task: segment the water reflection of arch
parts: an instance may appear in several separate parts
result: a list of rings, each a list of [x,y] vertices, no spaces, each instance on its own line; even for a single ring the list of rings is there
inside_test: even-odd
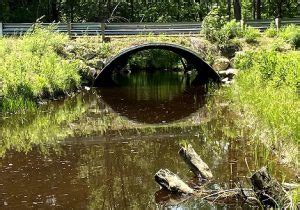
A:
[[[102,88],[97,92],[101,96],[101,100],[107,105],[114,111],[130,120],[142,123],[156,124],[157,123],[169,123],[181,120],[188,117],[199,110],[205,103],[205,95],[207,88],[206,86],[199,86],[195,87],[188,87],[185,91],[169,100],[158,101],[156,100],[138,100],[129,96],[126,88],[120,88],[116,87],[110,88]]]
[[[216,82],[220,82],[220,78],[217,72],[216,72],[201,58],[197,54],[197,53],[187,48],[178,45],[167,43],[150,43],[134,46],[124,50],[117,55],[112,58],[107,62],[105,66],[97,76],[94,83],[95,86],[101,86],[108,82],[112,71],[116,68],[121,70],[122,66],[125,66],[130,56],[137,53],[145,50],[158,49],[170,51],[174,52],[182,57],[187,60],[187,62],[192,64],[198,72],[198,80],[203,82],[212,81]]]

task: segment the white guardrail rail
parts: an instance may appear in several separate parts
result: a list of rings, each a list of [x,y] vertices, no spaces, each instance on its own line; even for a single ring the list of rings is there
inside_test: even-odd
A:
[[[200,32],[201,28],[201,22],[197,22],[191,23],[192,22],[168,23],[102,23],[90,22],[88,23],[55,23],[55,31],[67,33],[71,36],[80,36],[87,35],[91,36],[102,35],[108,36],[119,35],[143,35],[152,33],[153,34],[196,34]],[[13,35],[21,35],[27,32],[31,32],[34,28],[34,23],[0,23],[0,36]],[[245,23],[248,25],[261,30],[266,30],[274,20],[257,20],[255,21],[246,21]],[[295,19],[282,19],[281,24],[282,26],[290,24],[300,25],[300,17]],[[41,23],[42,26],[48,26],[53,23]]]

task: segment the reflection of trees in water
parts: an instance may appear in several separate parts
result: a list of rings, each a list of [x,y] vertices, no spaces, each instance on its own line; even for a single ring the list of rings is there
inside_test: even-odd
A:
[[[95,95],[82,93],[73,98],[69,98],[60,102],[52,103],[51,104],[33,112],[29,112],[24,114],[13,115],[6,118],[0,119],[1,124],[0,129],[0,156],[4,156],[8,149],[13,149],[17,151],[28,152],[35,146],[37,146],[43,154],[47,154],[50,148],[54,149],[58,151],[60,147],[59,142],[68,137],[86,135],[93,132],[96,126],[98,133],[104,133],[115,118],[108,113],[106,107],[100,106],[98,99]],[[91,114],[96,115],[97,113],[97,118],[91,119]]]
[[[8,149],[13,149],[20,151],[27,152],[31,150],[33,146],[38,146],[42,153],[46,153],[50,146],[51,147],[59,150],[58,142],[71,134],[72,130],[69,126],[69,123],[75,120],[83,114],[86,110],[86,107],[81,100],[69,99],[61,103],[53,104],[39,110],[32,112],[10,116],[7,118],[1,121],[0,131],[1,147],[1,152],[0,156],[4,156]]]
[[[184,72],[159,71],[152,71],[148,70],[148,71],[135,72],[129,75],[125,76],[118,73],[114,74],[113,78],[117,85],[123,87],[127,87],[127,97],[134,100],[154,100],[158,101],[171,100],[175,97],[183,93],[186,88],[190,85],[187,80],[189,76],[182,73]],[[116,91],[117,96],[119,91]]]
[[[139,97],[132,96],[132,92],[136,91],[126,88],[106,88],[100,89],[99,94],[104,103],[108,105],[113,111],[135,122],[140,123],[156,124],[157,123],[167,122],[169,123],[184,120],[190,116],[194,113],[199,112],[203,112],[199,109],[204,106],[206,101],[205,97],[206,90],[206,86],[200,86],[198,87],[191,87],[184,90],[184,91],[170,99],[164,100],[140,100]],[[141,90],[135,92],[148,92],[144,89],[139,89]]]
[[[152,206],[153,194],[157,188],[156,184],[153,181],[153,174],[160,167],[162,163],[167,163],[171,164],[175,167],[178,163],[169,157],[175,155],[177,151],[171,148],[176,147],[177,142],[172,140],[166,140],[162,145],[154,140],[149,141],[131,141],[125,144],[120,142],[116,143],[106,142],[98,147],[92,147],[88,149],[82,159],[80,164],[90,166],[81,168],[87,176],[87,181],[91,188],[90,206],[91,208],[102,207],[105,209],[117,208],[122,209],[130,209],[134,207],[142,209]]]
[[[0,119],[0,156],[5,156],[6,150],[13,149],[17,151],[28,152],[35,146],[44,154],[49,153],[49,149],[53,149],[58,152],[60,148],[59,142],[68,137],[77,136],[77,137],[91,135],[102,135],[109,131],[132,128],[130,129],[137,129],[140,127],[144,127],[144,125],[130,122],[114,112],[107,104],[100,99],[98,95],[93,92],[84,93],[84,92],[75,97],[60,101],[51,103],[33,112],[29,112],[24,114],[13,115]],[[151,130],[151,126],[145,125],[147,127]]]

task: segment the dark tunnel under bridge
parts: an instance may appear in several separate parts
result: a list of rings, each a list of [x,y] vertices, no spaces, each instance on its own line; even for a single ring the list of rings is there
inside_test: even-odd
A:
[[[189,63],[193,65],[198,72],[198,80],[202,83],[206,83],[210,81],[214,82],[219,83],[221,80],[217,72],[209,65],[194,51],[185,47],[178,45],[166,43],[147,43],[149,44],[144,44],[131,47],[122,51],[118,54],[109,60],[101,71],[97,76],[94,83],[94,86],[101,86],[108,82],[112,71],[121,64],[127,61],[130,56],[135,54],[141,51],[153,49],[159,49],[164,50],[171,51],[177,54],[185,59]]]

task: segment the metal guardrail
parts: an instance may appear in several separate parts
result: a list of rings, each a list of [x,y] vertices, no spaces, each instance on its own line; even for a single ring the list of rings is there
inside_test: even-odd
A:
[[[195,23],[140,23],[111,23],[107,24],[101,23],[94,23],[59,23],[55,24],[55,31],[67,33],[71,36],[76,36],[91,35],[89,36],[102,35],[110,36],[117,35],[134,35],[157,34],[197,34],[201,29],[201,22]],[[0,23],[0,36],[5,35],[22,35],[33,30],[34,26],[34,23]],[[258,20],[256,21],[246,21],[245,23],[248,25],[261,30],[265,30],[275,20]],[[282,19],[281,24],[282,26],[290,24],[300,25],[300,19]],[[41,26],[47,26],[51,25],[51,23],[42,23]]]
[[[138,23],[116,24],[115,23],[109,24],[105,24],[103,27],[103,23],[68,23],[70,24],[62,23],[57,23],[54,31],[68,33],[72,36],[93,35],[102,35],[103,33],[106,35],[132,35],[147,34],[151,33],[156,34],[178,34],[195,33],[199,33],[201,27],[201,23],[170,23],[166,24],[146,23]],[[2,35],[22,35],[27,32],[31,32],[34,28],[34,24],[30,23],[2,23]],[[42,23],[41,26],[49,26],[49,23]]]

